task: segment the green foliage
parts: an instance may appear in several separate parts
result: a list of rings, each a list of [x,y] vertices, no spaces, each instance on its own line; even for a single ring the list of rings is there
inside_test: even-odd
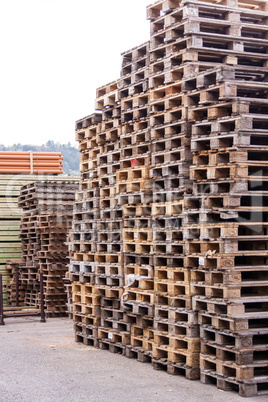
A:
[[[63,158],[63,173],[73,176],[79,176],[80,174],[79,170],[80,154],[77,148],[71,145],[71,143],[65,144],[54,143],[54,141],[48,141],[47,143],[40,146],[34,145],[23,145],[19,143],[18,144],[14,144],[10,146],[5,146],[0,143],[0,151],[12,151],[25,152],[29,151],[38,152],[61,152]]]

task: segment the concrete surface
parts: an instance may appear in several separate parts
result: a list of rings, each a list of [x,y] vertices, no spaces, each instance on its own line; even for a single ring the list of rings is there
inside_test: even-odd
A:
[[[267,401],[267,396],[243,399],[234,393],[220,391],[214,386],[202,384],[198,381],[190,381],[178,376],[171,376],[164,372],[153,370],[150,364],[145,364],[105,351],[99,350],[74,342],[72,321],[67,319],[49,319],[46,324],[40,323],[38,318],[18,318],[6,320],[6,325],[0,328],[0,402],[34,402],[57,401],[71,402],[106,401],[207,401],[227,401],[233,402],[246,400],[255,401]]]

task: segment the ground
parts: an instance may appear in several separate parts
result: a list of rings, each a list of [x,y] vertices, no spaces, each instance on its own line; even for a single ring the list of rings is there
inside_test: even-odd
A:
[[[29,402],[62,401],[66,402],[115,401],[214,401],[226,401],[233,402],[246,400],[234,393],[220,391],[214,386],[202,384],[198,381],[191,381],[179,376],[171,376],[164,372],[153,370],[150,364],[145,364],[105,351],[99,350],[74,342],[72,321],[67,319],[50,319],[45,323],[40,323],[38,318],[17,318],[5,320],[7,325],[0,327],[1,352],[0,357],[0,402]],[[267,401],[267,397],[258,397],[245,399],[252,401]]]

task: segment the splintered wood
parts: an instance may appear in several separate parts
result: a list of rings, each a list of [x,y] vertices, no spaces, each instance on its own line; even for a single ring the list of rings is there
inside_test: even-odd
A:
[[[47,315],[52,316],[66,315],[67,306],[67,296],[65,288],[65,278],[68,267],[68,248],[66,244],[67,235],[72,223],[73,205],[75,197],[75,191],[78,190],[78,185],[72,182],[36,182],[22,187],[19,199],[19,205],[23,210],[23,215],[21,221],[20,233],[22,253],[22,258],[19,262],[13,261],[8,262],[8,266],[14,273],[19,272],[19,301],[20,305],[31,306],[39,306],[40,302],[40,296],[39,281],[40,273],[43,273],[44,283],[44,291],[45,307]],[[15,292],[16,286],[14,274],[13,277],[8,283],[7,289],[9,305],[15,305]]]
[[[97,89],[96,113],[78,121],[76,127],[76,136],[81,154],[81,190],[77,192],[71,241],[72,255],[70,266],[73,296],[73,310],[76,340],[152,364],[154,368],[215,384],[222,390],[237,390],[242,397],[268,393],[268,312],[267,218],[268,182],[268,6],[265,0],[164,0],[146,8],[151,27],[150,41],[123,53],[121,79]]]

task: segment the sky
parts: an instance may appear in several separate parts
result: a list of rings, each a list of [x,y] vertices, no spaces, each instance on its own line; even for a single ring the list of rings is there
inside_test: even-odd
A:
[[[75,143],[75,121],[94,112],[94,103],[97,87],[104,85],[120,77],[121,61],[121,53],[143,43],[149,39],[149,23],[146,19],[146,5],[156,2],[153,0],[6,0],[0,0],[0,53],[1,57],[0,68],[0,144],[9,145],[15,143],[41,145],[49,140],[61,143]]]

